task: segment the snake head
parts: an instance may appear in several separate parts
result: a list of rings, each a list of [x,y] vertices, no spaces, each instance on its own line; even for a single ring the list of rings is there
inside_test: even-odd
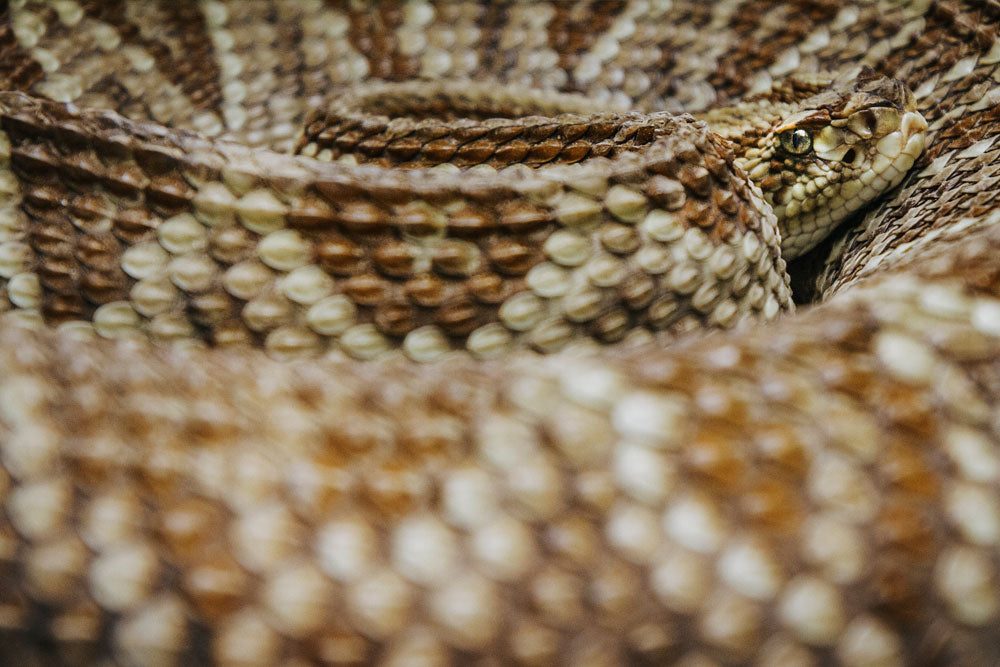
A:
[[[767,127],[757,132],[757,140],[738,160],[749,175],[760,187],[778,218],[784,257],[791,259],[813,248],[841,222],[886,191],[898,185],[923,150],[927,123],[917,111],[912,94],[899,80],[874,75],[869,69],[847,84],[835,82],[828,88],[793,105],[785,104],[784,113]]]

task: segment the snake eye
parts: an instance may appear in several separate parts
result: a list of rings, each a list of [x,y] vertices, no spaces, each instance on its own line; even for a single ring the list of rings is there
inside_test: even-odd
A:
[[[802,155],[812,149],[812,139],[811,135],[807,130],[799,128],[800,129],[789,130],[784,132],[779,135],[780,146],[787,152],[794,155]]]

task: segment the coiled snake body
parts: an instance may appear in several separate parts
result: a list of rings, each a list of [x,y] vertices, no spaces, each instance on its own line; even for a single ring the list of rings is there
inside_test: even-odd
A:
[[[991,664],[1000,660],[1000,263],[998,256],[1000,9],[994,2],[586,2],[582,3],[100,2],[5,2],[0,35],[0,124],[3,152],[0,263],[5,309],[0,341],[0,654],[7,662],[161,664],[635,664]],[[822,304],[793,315],[785,261],[820,245],[797,263]],[[822,244],[831,227],[877,199],[865,217]]]

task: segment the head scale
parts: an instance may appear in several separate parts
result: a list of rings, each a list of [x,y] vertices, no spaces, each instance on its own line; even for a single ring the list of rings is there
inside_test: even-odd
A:
[[[756,114],[757,121],[747,130],[724,118],[727,111],[716,111],[704,116],[711,126],[735,142],[738,163],[760,187],[777,216],[782,237],[782,254],[789,260],[811,249],[831,232],[837,224],[899,183],[923,149],[927,123],[917,111],[911,94],[899,80],[876,76],[869,69],[848,84],[832,82],[826,90],[789,102],[795,91],[816,91],[818,78],[787,87],[772,101],[767,94],[755,97],[735,108],[739,114]]]

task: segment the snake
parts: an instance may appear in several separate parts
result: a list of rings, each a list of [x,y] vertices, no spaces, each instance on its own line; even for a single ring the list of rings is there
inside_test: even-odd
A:
[[[455,2],[14,0],[0,4],[0,650],[5,664],[806,665],[996,664],[1000,659],[1000,219],[995,201],[1000,181],[1000,8],[992,0]]]

